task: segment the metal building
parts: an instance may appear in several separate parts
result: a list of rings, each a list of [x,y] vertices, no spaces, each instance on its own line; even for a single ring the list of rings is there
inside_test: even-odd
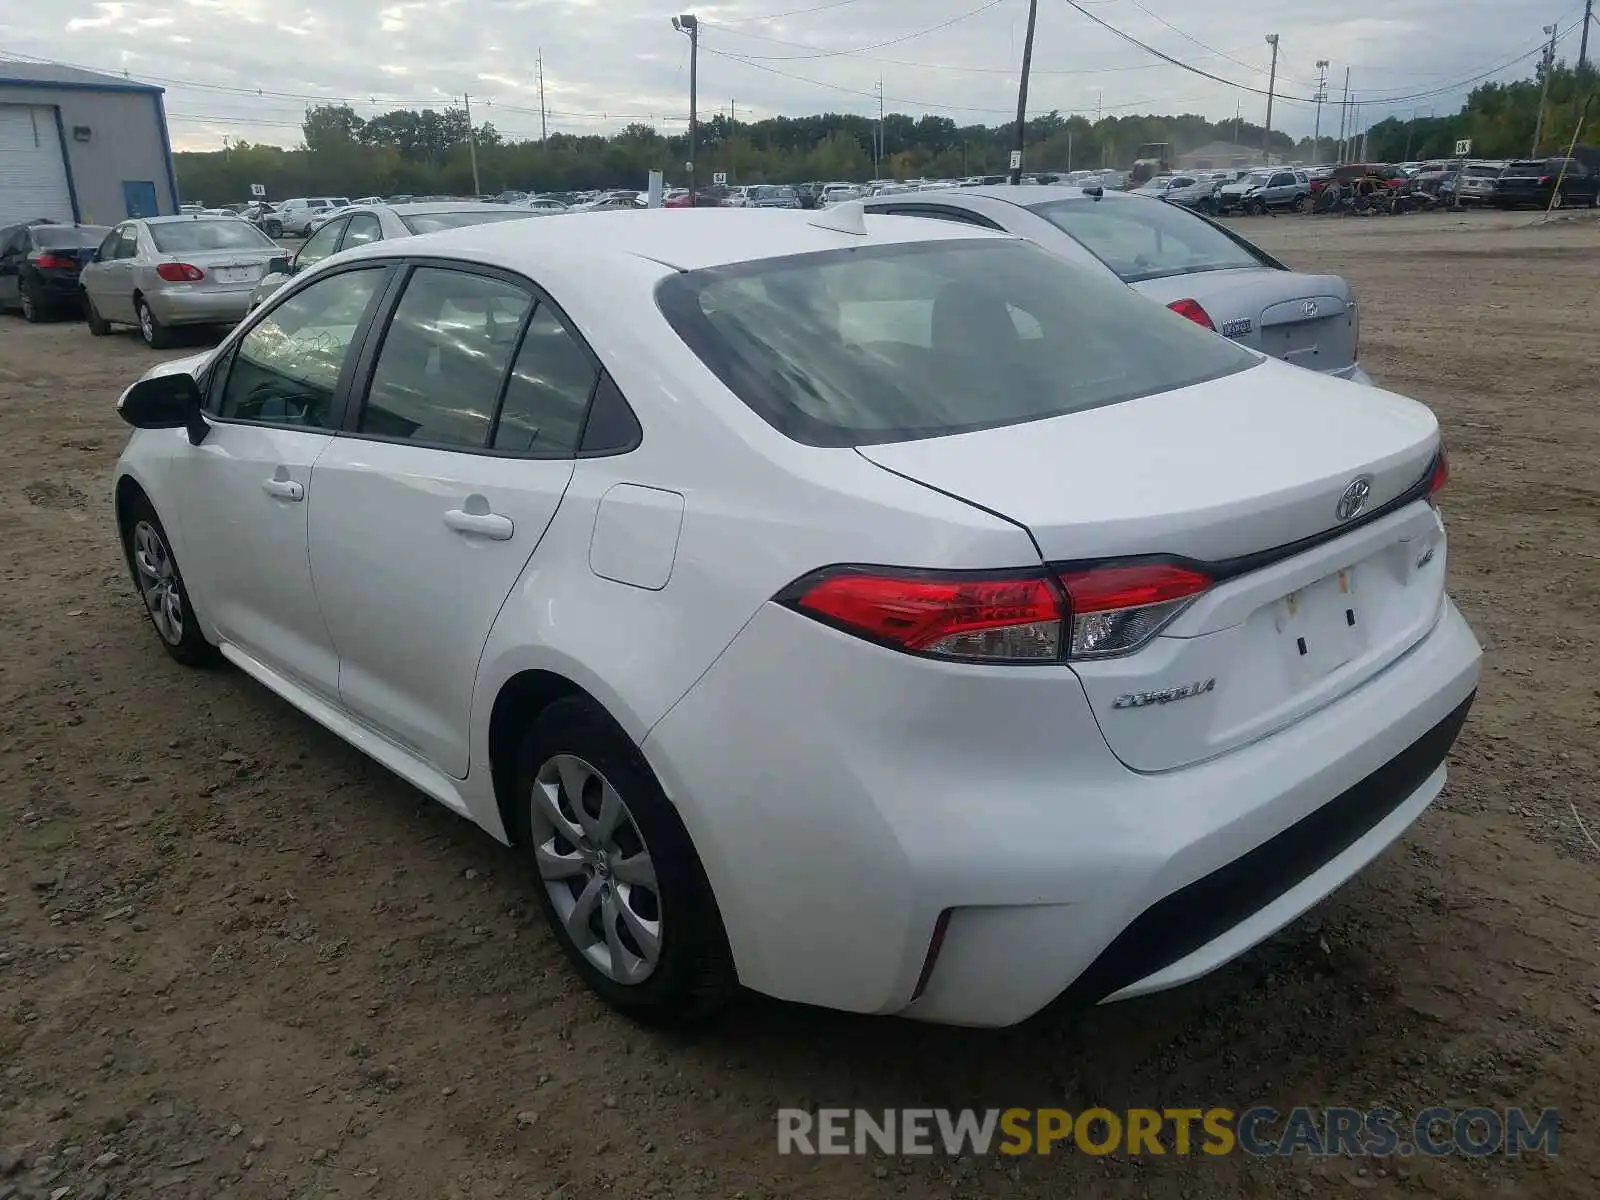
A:
[[[0,60],[0,227],[35,219],[110,225],[131,216],[174,214],[178,208],[178,195],[161,87],[61,65]]]

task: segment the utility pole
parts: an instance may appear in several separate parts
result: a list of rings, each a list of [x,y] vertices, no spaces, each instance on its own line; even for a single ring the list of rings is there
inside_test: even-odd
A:
[[[877,84],[879,107],[876,145],[878,150],[875,157],[874,178],[881,177],[880,161],[886,158],[886,147],[884,137],[884,85],[881,76]]]
[[[1594,0],[1586,0],[1585,12],[1583,20],[1578,61],[1578,72],[1581,74],[1588,70],[1588,49],[1589,29],[1594,20],[1593,8]]]
[[[1279,35],[1275,33],[1264,36],[1272,52],[1267,101],[1265,127],[1263,141],[1263,156],[1265,165],[1270,165],[1271,153],[1272,112],[1275,88],[1276,66],[1278,60],[1279,42]]]
[[[692,13],[671,18],[673,27],[689,36],[691,43],[690,68],[690,97],[688,161],[686,165],[688,177],[689,207],[695,207],[697,198],[696,167],[697,133],[698,129],[697,108],[698,19]]]
[[[1014,163],[1010,170],[1009,184],[1020,185],[1022,170],[1022,157],[1025,149],[1026,107],[1038,5],[1038,0],[1029,0],[1029,9],[1020,79],[1017,118],[1016,138],[1013,157]]]
[[[547,127],[544,80],[542,68],[542,48],[538,50],[537,64],[541,127],[541,146],[545,143],[547,136]]]
[[[1236,111],[1235,128],[1233,138],[1234,145],[1239,145],[1240,131],[1240,125],[1242,117],[1242,102],[1236,98]]]
[[[1342,164],[1346,161],[1347,147],[1347,128],[1349,105],[1350,68],[1347,66],[1345,78],[1343,99],[1341,105],[1341,112],[1338,157],[1337,161]]]
[[[466,121],[468,126],[469,153],[473,178],[474,196],[481,196],[482,192],[476,154],[476,143],[475,130],[472,123],[470,108],[470,95],[465,92],[463,96]]]
[[[1553,65],[1557,31],[1557,25],[1552,24],[1543,27],[1543,32],[1551,37],[1545,49],[1543,60],[1543,81],[1539,108],[1530,156],[1537,158],[1541,139],[1545,107],[1548,96]]]
[[[1327,97],[1327,69],[1329,65],[1329,60],[1317,60],[1316,65],[1319,72],[1319,83],[1314,97],[1316,104],[1316,110],[1312,155],[1313,162],[1321,162],[1320,145],[1320,118],[1321,108]]]

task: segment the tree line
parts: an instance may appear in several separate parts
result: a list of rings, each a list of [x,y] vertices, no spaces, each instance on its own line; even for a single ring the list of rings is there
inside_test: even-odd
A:
[[[308,108],[299,147],[240,143],[222,151],[174,155],[183,197],[215,204],[248,198],[250,184],[265,184],[270,198],[309,195],[473,194],[472,139],[475,143],[479,191],[492,195],[507,189],[556,191],[645,186],[650,170],[663,170],[670,185],[686,183],[687,137],[637,122],[610,136],[554,133],[544,140],[508,141],[489,123],[471,126],[463,109],[396,110],[365,120],[347,105]],[[700,124],[696,167],[701,185],[723,171],[736,183],[957,177],[1004,172],[1015,141],[1015,124],[961,126],[947,117],[887,114],[882,123],[858,115],[833,113],[740,122],[718,113]],[[1295,140],[1247,121],[1211,121],[1197,115],[1108,116],[1096,121],[1053,111],[1027,121],[1025,161],[1030,170],[1060,171],[1128,166],[1147,144],[1165,143],[1173,156],[1215,141],[1269,147],[1275,161],[1327,162],[1337,154],[1335,137]],[[1529,154],[1544,90],[1543,74],[1513,83],[1480,85],[1454,115],[1382,120],[1366,130],[1366,155],[1375,162],[1448,157],[1457,139],[1471,137],[1475,157],[1511,157]],[[1541,154],[1564,150],[1595,76],[1556,64],[1545,100]]]

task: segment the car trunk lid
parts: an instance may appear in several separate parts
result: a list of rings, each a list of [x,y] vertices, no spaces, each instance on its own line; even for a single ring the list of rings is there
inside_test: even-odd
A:
[[[195,282],[195,286],[217,291],[252,291],[263,277],[268,263],[283,252],[277,249],[248,250],[226,249],[202,251],[184,251],[162,254],[155,260],[158,265],[162,263],[185,263],[204,272],[204,278]]]
[[[1158,772],[1200,761],[1270,733],[1346,693],[1406,652],[1436,622],[1443,594],[1443,532],[1430,505],[1403,503],[1427,477],[1438,450],[1437,423],[1427,409],[1379,391],[1264,364],[1253,371],[1169,393],[1046,420],[949,437],[862,447],[860,453],[885,468],[1025,525],[1047,561],[1080,570],[1113,559],[1173,557],[1200,568],[1216,582],[1155,638],[1127,656],[1073,661],[1111,749],[1133,770]],[[1359,512],[1342,521],[1340,503],[1354,486],[1365,494]]]
[[[1135,289],[1167,306],[1180,299],[1191,299],[1200,304],[1220,333],[1278,359],[1319,372],[1344,372],[1356,362],[1359,337],[1359,315],[1346,282],[1338,276],[1306,274],[1263,267],[1183,274],[1136,282]]]

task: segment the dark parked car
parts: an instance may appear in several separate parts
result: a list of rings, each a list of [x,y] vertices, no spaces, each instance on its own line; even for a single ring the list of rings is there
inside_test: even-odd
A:
[[[1542,208],[1557,207],[1596,207],[1600,202],[1600,175],[1576,159],[1554,157],[1541,160],[1515,160],[1503,169],[1490,196],[1490,203],[1504,209],[1530,205]]]
[[[78,285],[81,266],[92,260],[96,249],[109,233],[109,227],[61,224],[42,221],[0,228],[0,312],[16,307],[28,321],[40,321],[53,314],[82,314],[82,294]]]

